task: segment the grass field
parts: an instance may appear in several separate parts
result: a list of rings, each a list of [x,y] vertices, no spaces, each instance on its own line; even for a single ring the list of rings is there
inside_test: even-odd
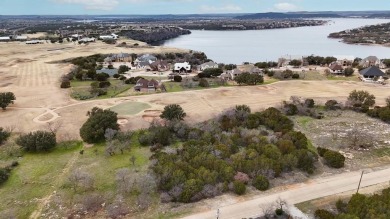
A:
[[[151,106],[150,105],[146,103],[134,102],[128,102],[117,105],[111,108],[110,109],[115,112],[119,114],[117,115],[135,115],[139,113],[144,110],[151,108]]]
[[[71,81],[71,96],[75,99],[83,100],[84,99],[89,99],[84,97],[90,97],[90,93],[89,91],[91,87],[91,83],[94,81],[80,81],[75,80]],[[97,99],[103,99],[115,97],[122,93],[123,93],[135,86],[134,85],[126,84],[125,85],[122,81],[115,79],[110,79],[109,81],[112,85],[107,89],[107,93],[108,94],[97,97]]]
[[[141,147],[136,139],[138,135],[133,136],[131,150],[124,151],[123,154],[117,153],[113,156],[108,156],[105,152],[105,144],[97,145],[91,148],[83,148],[83,143],[79,142],[75,142],[63,144],[59,144],[56,149],[48,153],[26,153],[20,158],[7,156],[5,149],[0,150],[3,160],[3,164],[10,163],[16,160],[19,162],[19,166],[12,170],[11,175],[7,182],[0,187],[0,219],[3,215],[7,218],[28,218],[38,209],[42,200],[49,199],[49,204],[42,207],[42,217],[56,215],[62,217],[66,217],[73,206],[79,203],[79,197],[92,193],[96,193],[105,198],[105,202],[110,203],[115,197],[117,193],[116,176],[116,171],[121,168],[128,168],[136,177],[147,173],[151,154],[148,147]],[[74,191],[72,186],[70,186],[69,176],[78,168],[89,173],[94,179],[93,189],[88,191]],[[152,198],[152,204],[153,214],[155,218],[160,214],[157,207],[159,205],[158,196]],[[133,194],[123,195],[130,207],[136,196]],[[129,158],[135,156],[135,163],[133,164]],[[82,154],[79,152],[83,150]]]
[[[81,148],[83,144],[75,143],[66,148],[64,147],[60,147],[50,153],[34,154],[25,154],[20,158],[13,158],[19,162],[19,166],[11,171],[11,175],[7,182],[0,187],[0,196],[2,201],[0,203],[0,212],[6,212],[8,211],[14,214],[19,218],[26,218],[37,208],[38,200],[48,195],[52,192],[54,184],[58,180],[58,176],[67,164],[72,158]]]

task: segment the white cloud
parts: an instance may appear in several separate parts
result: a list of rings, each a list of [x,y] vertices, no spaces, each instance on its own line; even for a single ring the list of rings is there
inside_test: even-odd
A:
[[[283,11],[295,11],[299,9],[297,6],[291,3],[284,2],[282,3],[278,3],[274,5],[274,7],[276,10]]]
[[[202,12],[211,13],[222,13],[227,12],[225,13],[233,12],[237,12],[242,10],[242,8],[236,5],[232,4],[226,4],[228,5],[219,6],[221,7],[216,6],[212,6],[204,5],[200,7],[200,9]]]
[[[119,0],[53,0],[54,2],[68,4],[78,4],[82,5],[88,10],[103,10],[108,11],[113,9],[119,4]]]

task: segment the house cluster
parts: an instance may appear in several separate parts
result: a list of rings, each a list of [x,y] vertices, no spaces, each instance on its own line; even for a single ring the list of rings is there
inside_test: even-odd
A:
[[[0,38],[0,42],[18,41],[27,41],[29,38],[27,36],[17,35],[11,35],[9,36],[1,36]]]
[[[256,74],[263,76],[264,76],[264,72],[259,68],[255,66],[251,65],[245,65],[240,68],[241,69],[237,68],[232,70],[229,70],[223,73],[219,76],[221,79],[228,80],[233,80],[238,76],[241,74],[245,73]]]
[[[329,65],[330,72],[334,74],[341,74],[344,72],[344,68],[351,67],[355,60],[355,56],[334,56],[337,60]],[[376,67],[380,69],[382,69],[386,67],[384,64],[378,57],[374,56],[368,56],[360,61],[358,65],[365,69],[371,67]]]

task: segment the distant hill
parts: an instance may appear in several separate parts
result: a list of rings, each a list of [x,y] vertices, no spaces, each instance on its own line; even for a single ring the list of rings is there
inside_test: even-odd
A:
[[[290,19],[309,18],[341,18],[345,17],[335,13],[301,13],[297,12],[291,13],[284,13],[271,12],[267,13],[261,13],[246,15],[234,17],[237,19]]]

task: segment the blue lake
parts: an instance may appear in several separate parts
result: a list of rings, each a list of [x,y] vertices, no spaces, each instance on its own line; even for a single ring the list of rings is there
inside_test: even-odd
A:
[[[350,55],[363,58],[372,55],[378,56],[380,58],[390,58],[390,47],[362,45],[351,45],[343,43],[338,39],[329,39],[327,36],[331,33],[363,26],[390,22],[388,19],[332,19],[328,24],[323,26],[265,30],[231,31],[203,31],[193,30],[191,35],[186,35],[164,42],[164,46],[174,47],[188,49],[205,52],[207,56],[217,62],[241,64],[242,62],[275,61],[282,55],[298,55],[305,56],[313,54],[322,56],[343,55]]]

